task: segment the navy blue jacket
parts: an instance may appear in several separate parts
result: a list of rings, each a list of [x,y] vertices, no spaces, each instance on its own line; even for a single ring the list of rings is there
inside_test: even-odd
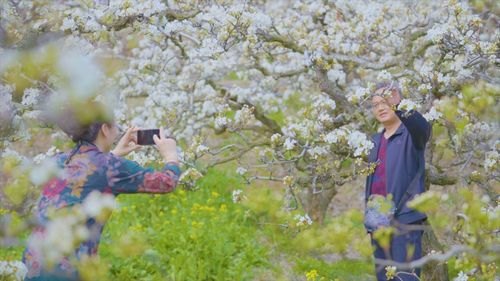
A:
[[[424,181],[425,177],[425,157],[424,159],[425,146],[430,136],[431,130],[431,126],[419,112],[413,111],[406,112],[396,111],[397,116],[399,117],[402,123],[395,133],[388,139],[386,155],[386,185],[388,194],[392,194],[393,200],[396,207],[401,206],[396,211],[395,218],[399,223],[408,224],[422,220],[426,218],[425,214],[416,211],[407,207],[406,203],[412,199],[415,195],[425,191]],[[385,130],[373,136],[374,146],[368,158],[370,163],[377,161],[380,142]],[[373,173],[367,177],[366,184],[366,202],[370,196],[373,177]],[[408,190],[410,184],[419,171],[419,167],[421,167],[421,174],[416,187],[411,188],[411,194],[405,195]]]

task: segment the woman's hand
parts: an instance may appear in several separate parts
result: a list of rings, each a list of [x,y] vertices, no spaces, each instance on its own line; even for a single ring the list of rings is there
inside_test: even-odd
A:
[[[164,129],[160,128],[160,136],[154,135],[153,138],[157,148],[162,156],[166,162],[172,162],[177,163],[179,162],[177,152],[176,146],[176,142],[174,139],[170,138],[165,138],[164,135],[163,130]]]
[[[116,146],[111,152],[116,155],[121,157],[125,156],[131,152],[141,147],[141,146],[137,144],[137,136],[136,132],[140,129],[134,126],[127,129],[125,133],[118,142]]]

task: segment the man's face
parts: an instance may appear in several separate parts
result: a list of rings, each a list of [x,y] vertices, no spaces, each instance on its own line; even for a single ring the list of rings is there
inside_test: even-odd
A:
[[[393,122],[398,118],[394,111],[391,108],[387,100],[382,97],[382,96],[377,95],[372,98],[371,105],[372,111],[378,121],[383,124],[387,123],[391,123]],[[378,92],[377,90],[376,94],[383,94]]]

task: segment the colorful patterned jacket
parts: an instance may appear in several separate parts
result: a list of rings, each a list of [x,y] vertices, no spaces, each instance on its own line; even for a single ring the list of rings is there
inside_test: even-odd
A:
[[[43,188],[41,197],[38,202],[36,213],[39,224],[34,230],[30,237],[23,255],[23,261],[28,269],[27,280],[46,280],[56,278],[47,276],[66,276],[65,280],[77,279],[77,273],[71,264],[71,260],[80,258],[85,255],[89,256],[96,255],[104,223],[91,217],[86,219],[86,227],[90,236],[75,248],[74,256],[64,257],[56,266],[49,270],[44,269],[48,264],[43,258],[46,253],[42,254],[34,241],[46,239],[47,232],[46,226],[50,222],[49,213],[63,211],[82,204],[89,194],[94,191],[116,196],[123,193],[169,193],[175,189],[181,172],[177,163],[167,163],[161,171],[156,171],[150,168],[144,168],[135,162],[116,156],[111,153],[102,153],[93,143],[81,142],[70,153],[62,153],[55,156],[58,166],[61,170],[60,174],[46,183]],[[61,239],[65,236],[61,232]]]

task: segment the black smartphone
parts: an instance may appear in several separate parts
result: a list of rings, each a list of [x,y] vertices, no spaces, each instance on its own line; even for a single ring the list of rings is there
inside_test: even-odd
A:
[[[137,131],[137,144],[142,145],[153,145],[155,144],[153,138],[154,135],[157,135],[159,138],[159,129],[148,129],[144,130],[141,130]]]

